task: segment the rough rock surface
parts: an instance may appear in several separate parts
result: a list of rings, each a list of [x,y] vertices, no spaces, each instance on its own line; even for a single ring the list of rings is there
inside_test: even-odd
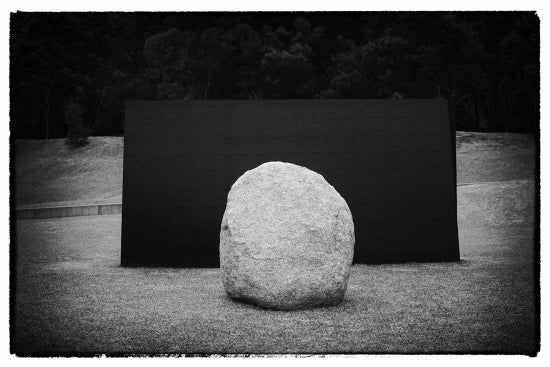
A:
[[[233,185],[229,193],[220,233],[220,262],[224,287],[230,297],[268,308],[289,310],[337,304],[344,298],[354,249],[354,227],[351,213],[345,201],[331,185],[320,175],[303,167],[283,162],[268,162],[243,174]]]

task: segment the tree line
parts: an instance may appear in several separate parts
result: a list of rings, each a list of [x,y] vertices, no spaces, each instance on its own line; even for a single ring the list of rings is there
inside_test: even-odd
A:
[[[250,13],[18,13],[11,14],[10,35],[10,122],[12,135],[18,138],[56,138],[66,136],[68,131],[66,111],[77,112],[86,129],[97,135],[123,135],[124,100],[177,99],[381,98],[442,98],[451,100],[455,108],[457,129],[484,131],[535,131],[539,122],[539,20],[535,12],[370,12]]]

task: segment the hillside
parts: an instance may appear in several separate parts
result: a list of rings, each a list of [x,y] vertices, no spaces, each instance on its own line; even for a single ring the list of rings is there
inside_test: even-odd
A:
[[[122,196],[123,137],[91,137],[88,145],[81,148],[72,148],[66,145],[63,139],[39,140],[17,140],[15,147],[15,170],[16,182],[15,189],[17,206],[42,203],[60,205],[69,205],[74,202],[87,203],[112,203],[121,202]]]
[[[16,177],[15,193],[17,206],[50,205],[61,205],[103,203],[120,203],[122,198],[123,145],[124,141],[122,137],[90,137],[90,145],[80,148],[73,148],[66,146],[63,139],[39,140],[17,140],[13,154],[15,158],[14,173]],[[535,137],[530,134],[457,132],[457,181],[459,185],[468,183],[502,181],[534,177],[535,147]]]

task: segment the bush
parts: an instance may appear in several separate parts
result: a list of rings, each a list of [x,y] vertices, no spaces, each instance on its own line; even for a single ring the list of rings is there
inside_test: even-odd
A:
[[[88,138],[91,133],[91,129],[85,125],[82,115],[83,115],[81,106],[77,101],[71,100],[64,104],[64,115],[66,124],[68,129],[65,142],[68,145],[75,147],[79,147],[88,144]]]

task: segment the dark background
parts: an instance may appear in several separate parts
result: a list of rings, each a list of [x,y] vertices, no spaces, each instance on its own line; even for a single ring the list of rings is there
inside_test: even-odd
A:
[[[245,172],[269,161],[283,161],[306,167],[322,175],[345,199],[353,216],[355,231],[354,263],[380,263],[414,261],[446,261],[459,260],[455,171],[455,134],[449,116],[447,100],[322,100],[188,101],[137,101],[127,103],[123,177],[122,266],[159,266],[218,267],[220,225],[231,185]]]
[[[435,98],[448,99],[456,106],[457,128],[461,130],[494,131],[535,131],[539,120],[539,20],[535,12],[413,12],[209,13],[30,13],[19,12],[11,14],[10,37],[10,114],[12,136],[16,138],[61,138],[68,132],[62,109],[70,100],[81,106],[85,123],[95,135],[119,135],[124,133],[124,101],[140,99],[220,99]]]

